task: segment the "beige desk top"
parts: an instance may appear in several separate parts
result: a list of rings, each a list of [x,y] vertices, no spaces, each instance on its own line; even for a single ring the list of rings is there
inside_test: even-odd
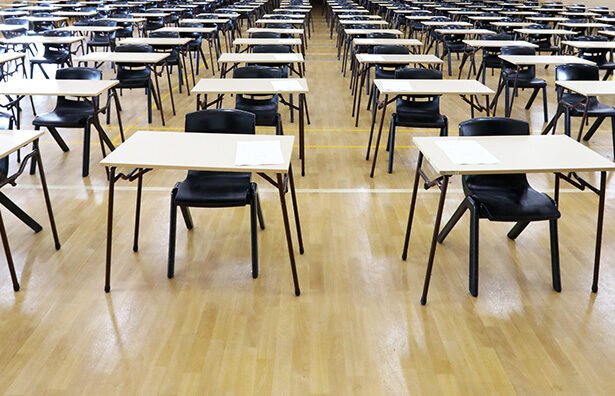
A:
[[[482,21],[499,21],[505,18],[507,18],[503,16],[469,16],[469,19],[473,20]]]
[[[104,62],[127,63],[150,64],[155,64],[167,58],[171,54],[158,52],[147,53],[139,52],[93,52],[73,58],[74,62]]]
[[[434,30],[438,33],[443,34],[469,35],[482,35],[495,34],[496,32],[486,29],[480,29],[470,28],[468,29],[438,29]]]
[[[414,39],[409,39],[387,38],[353,38],[353,45],[392,45],[415,46],[422,46],[423,44],[420,40]]]
[[[168,13],[161,12],[157,13],[152,12],[150,13],[134,13],[130,14],[134,17],[153,18],[162,18],[170,16],[172,14]]]
[[[596,22],[589,23],[576,23],[566,22],[562,22],[557,25],[571,28],[575,27],[582,28],[603,28],[608,27],[611,25],[604,23],[594,23]]]
[[[218,63],[278,63],[282,64],[289,63],[303,63],[304,61],[303,55],[299,53],[277,53],[279,54],[271,53],[222,53],[218,60]]]
[[[383,20],[340,20],[339,23],[341,25],[375,25],[384,26],[389,24],[387,21]]]
[[[28,16],[22,18],[31,22],[59,22],[66,21],[68,17],[38,17]]]
[[[266,14],[261,17],[264,19],[272,18],[277,19],[282,19],[286,18],[295,19],[301,19],[301,20],[305,19],[305,15],[303,14],[286,14],[279,12],[281,13],[271,14]]]
[[[66,80],[44,79],[24,79],[20,80],[10,80],[7,82],[0,82],[0,95],[18,95],[35,96],[39,95],[50,96],[64,96],[87,97],[93,97],[98,96],[105,92],[119,83],[119,80]]]
[[[248,45],[301,45],[302,40],[298,38],[249,38],[238,38],[233,41],[233,46]]]
[[[560,15],[569,16],[575,16],[588,17],[598,16],[602,15],[597,13],[591,12],[561,12]]]
[[[0,11],[0,16],[19,16],[28,15],[28,12],[26,11]]]
[[[405,19],[412,21],[428,21],[434,18],[435,18],[435,16],[429,15],[408,15],[404,17],[406,18]]]
[[[114,27],[110,26],[66,26],[58,29],[57,30],[76,32],[109,32],[116,31],[122,28],[118,26]]]
[[[402,36],[403,34],[400,30],[396,29],[344,29],[344,33],[347,35],[361,35],[373,33],[389,33],[394,34],[398,36]]]
[[[264,32],[279,33],[284,34],[299,35],[303,35],[304,33],[304,29],[295,29],[275,28],[250,28],[247,30],[248,34],[255,33]]]
[[[527,17],[526,19],[531,21],[542,22],[564,22],[569,19],[568,18],[562,17],[537,17],[533,16],[535,17]]]
[[[532,135],[528,136],[500,136],[466,137],[414,137],[413,142],[438,174],[443,175],[488,174],[534,173],[542,173],[594,171],[600,171],[615,170],[615,164],[587,147],[564,135]],[[443,140],[449,141],[458,140],[468,140],[477,142],[494,156],[500,162],[493,164],[454,164],[447,155],[435,142]]]
[[[562,41],[561,44],[576,48],[585,49],[615,49],[615,41],[602,41],[604,42],[598,41]]]
[[[0,133],[0,158],[3,158],[34,141],[44,134],[44,130],[2,130]]]
[[[212,32],[216,29],[212,27],[165,27],[163,28],[155,30],[158,32],[167,32],[188,33],[210,33]]]
[[[304,24],[304,20],[302,19],[260,19],[256,21],[256,24],[262,25],[269,24],[285,24],[300,25]]]
[[[20,36],[9,39],[0,39],[0,42],[7,44],[71,44],[76,43],[85,39],[85,37],[77,36],[60,37],[40,36]]]
[[[480,48],[499,48],[509,46],[515,46],[524,47],[537,48],[538,45],[525,41],[519,40],[463,40],[464,43],[473,47]]]
[[[51,13],[55,16],[64,17],[74,17],[72,16],[79,17],[84,17],[96,15],[98,13],[95,11],[59,11]]]
[[[25,57],[25,53],[21,52],[16,52],[10,51],[12,52],[1,53],[0,56],[0,65],[5,63],[11,61],[18,59],[21,59]]]
[[[224,79],[214,78],[201,79],[192,89],[190,92],[200,94],[217,94],[221,93],[232,94],[270,94],[293,93],[305,93],[309,92],[307,80],[302,78],[293,78],[263,79],[259,78],[253,79],[238,79],[228,78]]]
[[[388,79],[375,79],[374,82],[380,92],[384,94],[393,95],[445,95],[449,94],[462,95],[488,95],[496,93],[488,87],[476,80],[432,80],[418,79],[414,80]]]
[[[116,21],[118,23],[141,23],[146,21],[148,19],[144,18],[120,18],[112,17],[103,18],[106,20]]]
[[[562,87],[578,93],[585,96],[600,96],[615,95],[615,81],[609,80],[607,81],[557,81],[556,84]]]
[[[195,133],[173,132],[137,131],[122,144],[101,161],[102,166],[111,166],[131,168],[171,169],[180,170],[221,171],[242,172],[276,172],[284,173],[289,169],[294,141],[294,136],[230,134]],[[251,142],[274,141],[279,141],[282,149],[283,163],[276,165],[242,166],[235,165],[237,142]]]
[[[595,63],[575,56],[563,56],[559,55],[555,56],[535,55],[499,55],[499,58],[505,61],[518,66],[531,65],[558,65],[571,63],[574,64],[584,64],[595,65]]]
[[[194,24],[192,23],[211,24],[224,24],[229,22],[231,20],[228,18],[217,18],[213,19],[213,18],[209,19],[201,18],[188,18],[186,19],[182,19],[178,22],[181,24],[187,23]]]
[[[158,46],[165,45],[174,46],[181,46],[185,45],[191,41],[191,38],[169,38],[165,37],[155,38],[148,38],[133,37],[122,39],[118,41],[118,45],[135,44]]]
[[[369,20],[382,20],[382,17],[379,15],[365,15],[361,17],[363,18],[367,18],[368,21]],[[342,14],[337,17],[341,20],[345,20],[353,18],[355,18],[358,16],[351,14]],[[365,21],[366,19],[362,19],[360,20],[355,20],[355,22]]]
[[[569,30],[561,29],[515,29],[514,31],[518,33],[524,34],[535,35],[573,35],[578,33]]]
[[[201,13],[195,16],[197,17],[197,18],[201,16],[215,16],[221,18],[237,18],[241,15],[238,13]]]
[[[23,25],[14,25],[0,24],[0,31],[10,31],[23,30],[23,29],[27,30],[27,27]]]
[[[473,26],[472,24],[468,22],[446,21],[427,21],[422,23],[423,25],[432,27],[455,26],[469,27]]]
[[[515,28],[523,28],[531,25],[536,23],[528,22],[490,22],[490,25],[498,27]]]
[[[411,64],[415,63],[424,64],[439,64],[443,63],[443,60],[431,54],[413,55],[377,54],[366,54],[362,53],[360,54],[356,54],[357,61],[362,64]]]

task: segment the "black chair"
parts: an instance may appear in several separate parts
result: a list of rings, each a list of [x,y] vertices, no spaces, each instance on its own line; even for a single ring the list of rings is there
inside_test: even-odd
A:
[[[142,31],[143,36],[147,36],[148,32],[160,29],[164,27],[165,25],[164,18],[156,16],[147,16],[146,18],[146,22],[144,23],[142,28],[143,32]],[[152,12],[156,13],[158,11],[152,11]]]
[[[84,128],[84,133],[82,176],[87,177],[89,173],[90,147],[90,134],[92,125],[99,129],[98,119],[99,107],[98,98],[93,100],[87,99],[70,99],[60,95],[57,99],[56,107],[50,112],[38,116],[31,122],[37,130],[43,127],[47,128],[52,136],[63,151],[68,153],[69,149],[56,128]],[[92,68],[87,68],[78,67],[72,68],[57,69],[55,79],[98,80],[102,80],[102,71]],[[107,105],[107,111],[110,111]]]
[[[538,46],[539,47],[535,49],[537,53],[542,53],[546,52],[552,55],[557,55],[561,52],[561,48],[553,43],[550,35],[533,34],[528,36],[528,41]],[[545,24],[533,24],[526,27],[529,29],[540,29],[547,30],[552,28],[549,25]]]
[[[437,237],[441,244],[466,211],[470,210],[469,282],[469,290],[473,297],[478,296],[479,265],[479,218],[497,222],[516,222],[507,235],[512,240],[516,239],[530,222],[549,221],[551,254],[552,280],[554,290],[560,292],[561,288],[557,224],[557,220],[560,216],[556,202],[547,195],[532,189],[525,174],[508,174],[504,175],[463,175],[462,182],[465,198]],[[506,118],[493,117],[495,118],[479,118],[462,122],[459,126],[460,136],[500,136],[529,135],[529,124],[523,121]]]
[[[533,92],[525,107],[526,111],[530,109],[539,92],[542,90],[543,102],[543,111],[544,121],[548,123],[547,85],[546,81],[536,77],[536,68],[534,65],[518,67],[502,60],[501,70],[498,88],[494,101],[496,107],[501,93],[504,89],[505,95],[505,115],[510,116],[512,109],[512,104],[515,93],[514,90],[521,88],[533,89]],[[536,52],[534,48],[522,47],[514,47],[506,47],[502,48],[502,55],[535,55]],[[513,88],[513,96],[509,91]]]
[[[114,52],[115,47],[116,31],[112,31],[110,32],[93,32],[91,39],[87,41],[87,46],[88,52],[95,48],[100,48],[107,49]],[[90,22],[90,26],[113,27],[117,27],[117,24],[114,20],[101,19]]]
[[[486,82],[487,69],[491,69],[493,75],[493,70],[497,69],[501,69],[502,62],[499,57],[501,53],[502,49],[501,47],[484,47],[482,52],[483,52],[482,60],[477,75],[477,79],[482,77],[482,83],[485,84]],[[483,40],[487,40],[502,41],[513,40],[513,36],[505,33],[498,34],[485,35],[480,38]]]
[[[212,70],[215,74],[215,67],[216,63],[214,60],[214,51],[217,58],[219,55],[218,47],[212,50],[212,43],[216,45],[213,39],[210,41],[210,34],[204,34],[196,32],[186,32],[180,33],[180,37],[187,38],[191,38],[191,40],[186,47],[189,54],[194,54],[196,58],[196,73],[198,76],[200,65],[200,59],[202,59],[206,69],[208,69],[207,61],[202,46],[203,38],[205,37],[207,42],[210,56],[210,60],[212,64]],[[190,27],[199,28],[203,27],[203,24],[197,23],[181,23],[181,27]],[[190,57],[190,62],[192,62],[192,57]]]
[[[35,21],[31,23],[32,29],[31,33],[36,35],[41,34],[46,31],[50,31],[50,30],[54,29],[54,23],[49,21]],[[51,18],[55,16],[52,13],[48,12],[37,12],[32,14],[32,17],[45,18]]]
[[[116,31],[116,38],[128,38],[133,37],[134,29],[134,24],[131,22],[120,22],[116,25],[122,29]],[[117,11],[113,13],[112,12],[111,17],[116,18],[131,18],[131,14],[125,11]]]
[[[145,89],[147,97],[147,105],[148,123],[152,123],[152,113],[151,106],[153,97],[155,103],[160,112],[162,124],[165,125],[164,115],[162,107],[162,101],[158,91],[154,85],[151,78],[151,71],[150,66],[146,64],[124,63],[116,63],[117,69],[116,79],[120,81],[116,88],[121,89]],[[129,44],[131,45],[121,45],[116,48],[116,52],[138,52],[149,53],[153,52],[152,46],[146,45]]]
[[[474,50],[473,47],[469,46],[463,42],[465,35],[461,34],[442,34],[442,41],[443,51],[442,56],[447,58],[448,75],[452,77],[452,54],[456,54],[459,60],[459,54],[472,54]],[[444,28],[446,30],[450,30],[462,28],[461,26],[450,25]]]
[[[171,45],[154,45],[153,47],[154,51],[159,52],[167,53],[170,55],[162,62],[167,66],[166,68],[168,81],[170,87],[170,73],[173,67],[177,67],[178,73],[179,92],[182,93],[182,88],[184,84],[184,75],[186,85],[188,85],[188,76],[185,67],[184,59],[181,46]],[[175,32],[165,32],[155,31],[150,33],[150,38],[179,38],[179,33]],[[175,109],[173,104],[173,113],[175,116]],[[171,89],[170,94],[172,99],[172,91]],[[186,90],[190,90],[188,86]],[[193,85],[194,83],[194,77],[193,79]]]
[[[50,78],[42,66],[44,64],[55,64],[59,67],[65,66],[69,67],[72,66],[72,62],[70,48],[71,44],[44,44],[44,51],[42,55],[34,57],[30,59],[30,75],[32,79],[33,77],[34,66],[37,65],[40,69],[46,78]],[[43,33],[43,36],[48,37],[67,37],[71,36],[71,33],[67,31],[51,30]]]
[[[252,47],[252,53],[276,53],[274,54],[291,53],[291,46],[282,45],[256,45]],[[279,64],[273,63],[271,64],[258,64],[261,66],[275,67],[280,69],[281,77],[289,77],[289,65],[285,64]]]
[[[388,172],[392,173],[393,169],[394,153],[396,130],[397,126],[413,128],[432,128],[439,129],[441,136],[448,136],[448,120],[446,116],[440,113],[440,96],[411,95],[398,98],[396,104],[396,112],[392,114],[387,145],[389,153]],[[442,80],[442,74],[440,71],[429,69],[416,69],[406,68],[395,71],[395,79],[425,79]],[[376,144],[371,173],[373,178],[380,140],[380,135],[377,136]],[[369,154],[371,147],[372,134],[370,134],[366,159],[369,159]]]
[[[265,228],[257,190],[257,184],[251,181],[251,173],[196,171],[191,170],[184,181],[177,183],[171,192],[168,268],[167,278],[172,278],[174,274],[177,210],[179,206],[186,225],[189,230],[193,228],[193,222],[188,207],[208,208],[237,207],[250,205],[251,232],[252,274],[253,278],[258,278],[258,251],[257,218],[261,229]],[[226,109],[222,110],[204,110],[186,114],[185,131],[193,133],[220,133],[255,134],[256,118],[253,114],[239,110]]]
[[[579,51],[578,57],[594,62],[600,70],[606,70],[606,74],[604,75],[603,80],[607,80],[613,73],[615,69],[615,62],[614,62],[608,58],[612,55],[612,51],[608,49],[592,48],[594,49],[584,48]],[[579,36],[574,38],[575,41],[606,42],[608,41],[606,36]]]
[[[280,114],[278,112],[278,107],[279,99],[278,95],[238,95],[236,97],[236,109],[245,111],[254,114],[256,125],[261,126],[270,126],[276,128],[276,134],[283,135],[283,128]],[[242,78],[264,78],[268,79],[277,78],[284,78],[280,68],[256,65],[251,66],[239,67],[233,70],[233,78],[241,79]]]
[[[588,98],[582,95],[564,89],[558,86],[558,107],[556,115],[550,124],[554,127],[560,115],[564,115],[565,125],[565,134],[571,137],[571,121],[572,117],[583,117],[586,109],[586,103],[590,103],[587,109],[587,117],[597,119],[583,137],[583,141],[589,141],[607,117],[611,119],[611,126],[615,151],[615,109],[611,106],[599,102],[597,97],[593,96]],[[593,65],[571,64],[561,65],[556,68],[556,81],[595,81],[599,80],[599,71],[598,67]],[[581,135],[577,135],[577,140],[581,140]],[[548,126],[546,130],[550,129]]]

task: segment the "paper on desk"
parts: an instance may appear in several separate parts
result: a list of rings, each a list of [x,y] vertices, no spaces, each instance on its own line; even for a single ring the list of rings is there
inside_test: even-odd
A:
[[[298,81],[292,80],[285,80],[287,81],[281,80],[283,81],[271,81],[272,87],[273,85],[274,90],[279,91],[301,91],[302,89],[301,85]]]
[[[461,165],[490,164],[500,163],[498,162],[500,161],[481,145],[477,141],[464,139],[457,139],[453,140],[449,140],[437,141],[436,143],[453,163]]]
[[[412,91],[412,87],[411,83],[407,81],[393,80],[384,80],[381,82],[381,86],[384,92],[385,91],[395,91],[410,92]]]
[[[280,142],[276,140],[272,140],[270,141],[238,141],[237,144],[235,165],[240,166],[270,165],[283,164],[283,159]]]

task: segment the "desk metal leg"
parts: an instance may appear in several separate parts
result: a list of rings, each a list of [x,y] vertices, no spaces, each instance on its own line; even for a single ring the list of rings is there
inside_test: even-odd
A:
[[[295,188],[293,172],[292,171],[292,166],[290,166],[288,175],[289,179],[289,183],[294,214],[299,245],[299,250],[300,254],[304,254],[304,248],[299,214]]]
[[[0,192],[0,205],[4,206],[8,210],[36,233],[40,232],[42,230],[42,226],[22,209],[6,196],[4,193]]]
[[[290,263],[294,286],[295,291],[295,295],[298,296],[301,294],[298,277],[296,269],[295,259],[289,220],[286,202],[285,197],[285,178],[281,173],[276,174],[277,184],[282,212],[286,236],[287,246],[289,255]]]
[[[305,126],[305,94],[300,94],[299,97],[299,145],[301,165],[301,175],[305,177],[305,139],[304,132]]]
[[[404,241],[404,245],[402,255],[402,260],[407,260],[407,254],[411,232],[414,214],[415,212],[417,194],[418,190],[418,186],[420,178],[421,169],[423,158],[422,152],[419,152],[417,163],[413,188],[408,219],[407,227]]]
[[[18,281],[15,270],[7,234],[6,230],[1,214],[0,215],[0,234],[7,261],[8,266],[12,281],[13,285],[13,288],[15,292],[19,291],[20,287]]]
[[[435,220],[431,246],[429,256],[426,272],[421,300],[421,304],[425,305],[427,301],[427,297],[433,265],[435,259],[435,255],[437,244],[437,239],[439,232],[443,211],[449,179],[449,176],[443,176],[442,183],[440,187],[441,192]]]
[[[377,135],[375,148],[372,166],[371,168],[370,177],[374,178],[373,177],[374,175],[378,152],[384,121],[386,114],[386,110],[388,103],[388,94],[385,94],[384,97],[384,106],[383,104],[381,119],[379,127],[378,135]]]
[[[109,181],[108,202],[107,225],[107,232],[106,255],[105,285],[104,289],[106,293],[110,292],[110,278],[111,270],[112,248],[112,238],[113,220],[114,198],[114,188],[116,180],[116,167],[110,167],[109,172]]]
[[[134,231],[133,252],[137,252],[139,248],[139,238],[140,216],[142,192],[143,176],[139,174],[137,185],[136,207],[135,212],[135,226]]]
[[[61,246],[52,209],[51,202],[47,185],[46,178],[42,161],[39,148],[39,141],[38,139],[33,142],[34,147],[35,159],[38,166],[41,183],[42,188],[51,228],[52,233],[56,250],[60,250]]]
[[[604,211],[606,195],[606,172],[602,171],[600,174],[600,183],[599,198],[598,213],[596,237],[596,242],[594,263],[594,267],[592,289],[592,293],[597,293],[598,289],[599,274],[601,250],[604,218]]]

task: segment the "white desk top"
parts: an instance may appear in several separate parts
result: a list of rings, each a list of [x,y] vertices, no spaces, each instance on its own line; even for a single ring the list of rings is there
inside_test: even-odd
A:
[[[609,80],[607,81],[557,81],[556,84],[562,87],[578,93],[585,96],[600,96],[615,95],[615,81]]]
[[[562,22],[557,25],[570,28],[574,27],[583,28],[603,28],[608,27],[611,25],[604,23],[597,23],[593,22],[587,23],[576,23],[566,22]]]
[[[410,80],[394,79],[375,79],[374,82],[379,91],[384,94],[392,95],[443,95],[447,94],[468,95],[487,95],[495,93],[493,90],[476,80],[446,80],[414,79]]]
[[[298,35],[302,35],[304,34],[304,30],[299,28],[295,29],[277,28],[250,28],[246,31],[250,34],[253,33],[265,32],[278,33],[285,34]]]
[[[210,33],[212,32],[216,29],[212,27],[165,27],[163,28],[155,30],[158,32],[167,32],[188,33]]]
[[[23,30],[27,30],[27,26],[21,25],[14,25],[0,24],[0,31],[10,31]]]
[[[112,17],[103,18],[106,20],[116,21],[118,23],[141,23],[146,21],[146,18],[120,18]]]
[[[615,37],[615,31],[598,31],[598,33],[606,36]]]
[[[561,44],[576,48],[585,49],[615,49],[615,41],[562,41]]]
[[[159,37],[149,37],[147,38],[135,37],[127,38],[119,40],[117,45],[136,44],[148,45],[157,46],[165,45],[172,46],[181,46],[185,45],[191,41],[191,38],[181,38]]]
[[[268,79],[257,78],[255,79],[232,79],[209,78],[202,79],[192,88],[191,92],[199,94],[216,94],[220,93],[233,94],[270,94],[293,93],[305,93],[309,92],[307,80],[302,78],[290,78]]]
[[[1,53],[0,56],[0,64],[1,64],[18,59],[24,58],[25,57],[25,53],[21,52],[16,52],[10,51],[12,52]]]
[[[288,171],[294,142],[294,136],[230,134],[194,133],[172,132],[137,131],[122,144],[101,161],[102,166],[111,166],[131,168],[171,169],[180,170],[221,171],[242,172],[278,172],[282,173]],[[280,141],[283,163],[278,165],[241,166],[235,165],[237,143],[248,141],[254,142],[269,141]]]
[[[409,39],[387,38],[356,38],[352,41],[354,45],[392,45],[415,46],[422,46],[423,44],[420,40],[414,39]]]
[[[529,65],[550,65],[573,64],[584,64],[595,65],[594,62],[574,56],[565,56],[559,55],[555,56],[535,55],[499,55],[499,58],[505,61],[518,66]]]
[[[178,22],[181,24],[194,24],[198,23],[203,24],[225,24],[229,22],[231,20],[228,18],[208,18],[210,19],[202,18],[189,18],[185,19],[182,19]]]
[[[59,22],[66,21],[68,17],[55,17],[57,16],[51,17],[39,17],[30,16],[26,17],[23,17],[23,19],[27,20],[30,22]]]
[[[219,63],[278,63],[282,64],[289,63],[303,63],[304,61],[303,55],[299,53],[227,53],[222,53],[218,60]]]
[[[615,170],[615,164],[587,147],[564,135],[533,135],[529,136],[499,136],[477,137],[413,137],[413,141],[419,150],[437,173],[441,175],[490,174],[574,172]],[[442,149],[435,143],[443,140],[447,141],[462,140],[469,140],[477,142],[494,156],[500,162],[493,164],[470,164],[462,165],[453,163]]]
[[[119,30],[122,28],[119,26],[114,27],[110,26],[66,26],[58,29],[57,30],[76,32],[110,32]]]
[[[138,52],[93,52],[73,58],[74,62],[107,62],[128,63],[151,64],[157,63],[165,59],[171,55],[167,53],[155,52],[148,53]]]
[[[573,35],[578,33],[573,31],[562,29],[515,29],[514,31],[518,33],[524,34],[535,35]]]
[[[569,19],[568,18],[562,17],[537,17],[533,16],[535,17],[527,17],[526,19],[531,21],[542,22],[564,22]]]
[[[528,47],[537,49],[538,45],[525,41],[515,40],[463,40],[464,43],[473,47],[480,48],[500,48],[510,46]]]
[[[2,130],[0,133],[0,158],[3,158],[34,141],[44,134],[44,130]]]
[[[273,24],[284,24],[299,25],[303,25],[305,20],[301,19],[296,19],[292,18],[294,19],[260,19],[255,22],[255,23],[260,25]]]
[[[27,36],[23,35],[25,36],[20,36],[9,39],[0,39],[1,42],[7,44],[71,44],[76,43],[85,39],[85,37],[77,36],[60,37],[42,36]]]
[[[162,18],[167,17],[171,15],[170,13],[158,12],[159,13],[153,12],[149,12],[151,13],[132,13],[131,15],[134,17],[153,18]]]
[[[431,54],[423,54],[417,55],[409,54],[405,55],[397,54],[369,54],[361,53],[356,55],[357,61],[362,64],[411,64],[415,63],[420,64],[442,64],[443,60]]]
[[[74,17],[72,16],[79,17],[84,17],[96,15],[98,13],[95,11],[57,11],[52,13],[54,16],[67,17]]]
[[[523,28],[531,25],[535,23],[527,22],[503,22],[499,21],[501,22],[491,22],[489,23],[493,26],[500,27],[513,28],[515,27],[519,28]]]
[[[389,24],[387,21],[383,20],[340,20],[339,23],[341,25],[375,25],[384,26]]]
[[[361,35],[373,33],[389,33],[394,34],[398,36],[402,36],[403,34],[400,30],[396,29],[344,29],[344,33],[347,35]]]
[[[503,16],[469,16],[469,19],[473,20],[482,21],[499,21],[507,17]]]
[[[246,45],[301,45],[302,40],[298,38],[236,38],[233,42],[233,46]]]
[[[426,21],[422,23],[423,25],[432,27],[455,26],[470,27],[474,25],[468,22],[454,21]]]
[[[22,80],[10,80],[7,82],[0,82],[0,95],[19,95],[34,96],[38,95],[51,96],[95,97],[100,95],[119,83],[119,80],[66,80],[44,79],[24,79]]]
[[[434,30],[438,33],[443,34],[471,35],[473,34],[478,35],[482,35],[495,34],[496,32],[486,29],[467,28],[469,29],[438,29]]]

